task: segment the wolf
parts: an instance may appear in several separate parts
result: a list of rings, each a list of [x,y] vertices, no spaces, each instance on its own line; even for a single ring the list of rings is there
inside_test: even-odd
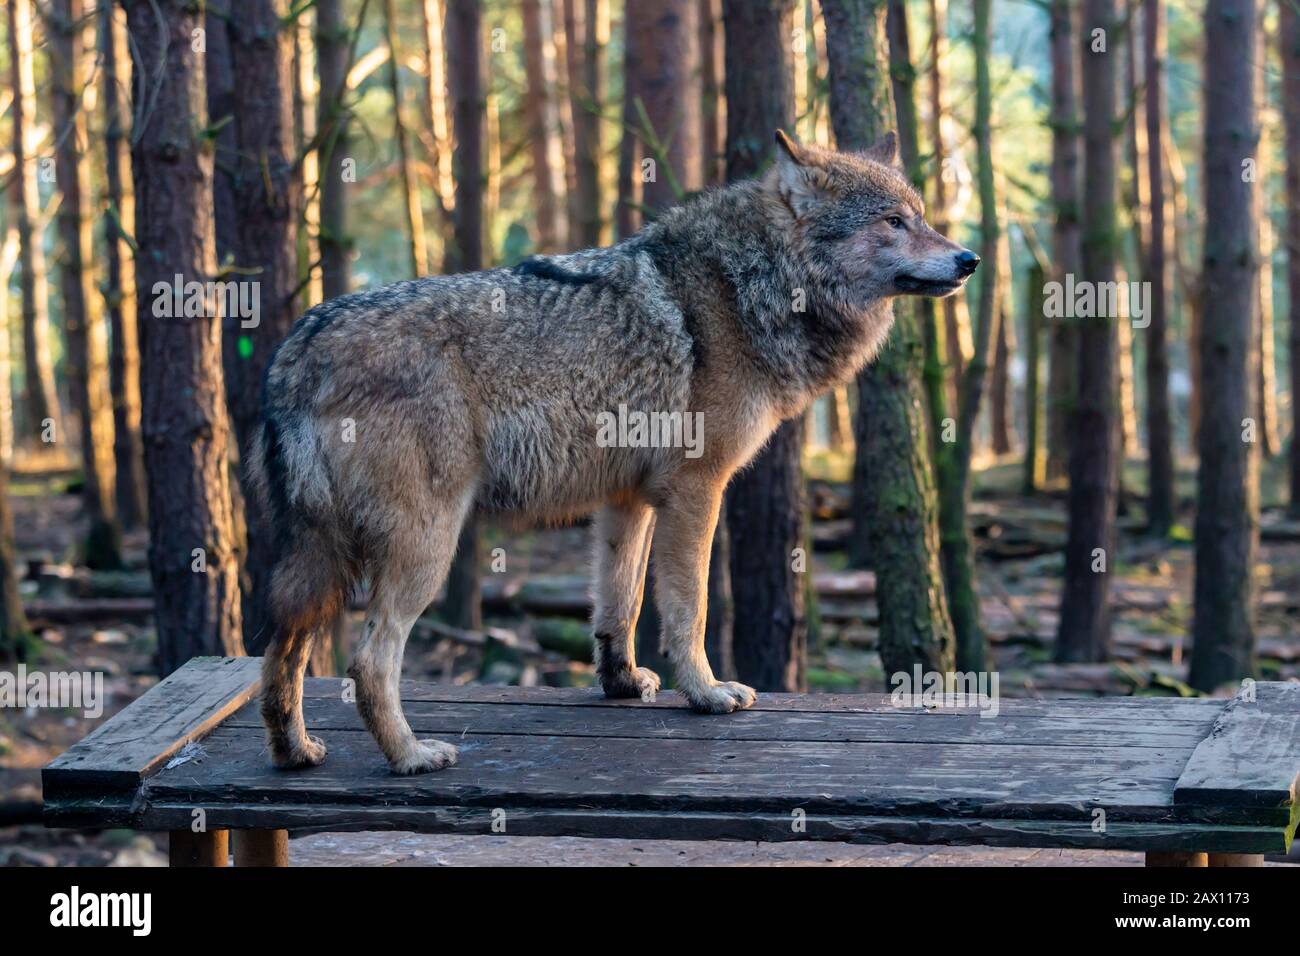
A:
[[[343,613],[350,588],[365,577],[371,584],[364,631],[349,669],[361,715],[394,772],[413,775],[453,765],[458,751],[446,742],[416,739],[400,708],[398,684],[407,633],[443,586],[466,516],[474,512],[533,523],[562,522],[593,513],[595,666],[600,686],[609,697],[653,697],[661,678],[636,662],[633,642],[653,535],[663,648],[683,697],[696,712],[722,715],[754,704],[752,687],[716,679],[703,650],[708,560],[723,492],[733,474],[752,459],[782,421],[803,413],[817,395],[850,378],[874,357],[891,330],[895,296],[950,296],[975,272],[980,257],[927,226],[921,199],[900,169],[892,133],[864,153],[837,152],[798,144],[777,130],[775,161],[764,175],[693,197],[612,247],[529,259],[512,268],[417,279],[340,297],[312,308],[299,319],[267,367],[261,429],[247,463],[278,542],[269,595],[273,630],[264,663],[262,712],[274,765],[288,769],[322,763],[327,747],[304,727],[301,691],[313,640]],[[597,441],[598,420],[620,410],[698,415],[704,439],[694,455],[662,443]]]

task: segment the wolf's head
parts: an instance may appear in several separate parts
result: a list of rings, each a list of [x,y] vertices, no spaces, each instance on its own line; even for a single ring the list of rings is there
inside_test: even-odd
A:
[[[796,144],[782,131],[777,130],[777,162],[769,182],[794,218],[796,243],[812,263],[846,285],[854,299],[863,302],[899,295],[947,296],[957,291],[977,267],[981,259],[973,252],[939,234],[925,222],[923,202],[898,166],[897,141],[892,132],[864,153],[835,152]]]

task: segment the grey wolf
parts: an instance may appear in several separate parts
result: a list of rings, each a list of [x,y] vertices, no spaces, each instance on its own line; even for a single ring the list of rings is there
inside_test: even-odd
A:
[[[366,577],[372,589],[363,633],[350,668],[360,713],[395,773],[435,771],[456,761],[453,745],[415,738],[399,707],[398,683],[407,632],[441,589],[470,509],[532,522],[562,521],[593,513],[595,662],[600,686],[611,697],[651,697],[661,684],[657,674],[636,664],[633,642],[653,533],[663,645],[682,695],[698,713],[723,714],[754,704],[753,688],[716,679],[703,650],[709,548],[726,483],[758,452],[781,421],[802,413],[817,395],[852,376],[874,357],[891,329],[897,295],[951,295],[974,271],[980,258],[927,226],[921,200],[899,169],[893,134],[865,153],[840,153],[797,145],[778,130],[775,164],[765,175],[692,198],[613,247],[527,260],[517,267],[414,280],[343,296],[311,309],[298,321],[267,368],[262,431],[247,463],[279,541],[270,601],[274,630],[265,660],[263,711],[273,763],[283,768],[320,764],[327,748],[305,729],[300,696],[312,641],[342,613],[349,587]],[[656,443],[597,441],[601,417],[622,409],[698,414],[704,437],[700,454]]]

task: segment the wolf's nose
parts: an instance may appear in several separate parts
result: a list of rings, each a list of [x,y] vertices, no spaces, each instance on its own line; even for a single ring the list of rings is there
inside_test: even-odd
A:
[[[964,250],[955,256],[958,269],[963,276],[969,276],[975,271],[981,261],[980,257],[970,250]]]

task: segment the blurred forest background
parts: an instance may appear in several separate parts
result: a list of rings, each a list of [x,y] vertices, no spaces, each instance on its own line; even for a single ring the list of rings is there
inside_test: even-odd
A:
[[[967,291],[943,302],[899,300],[897,328],[882,361],[783,429],[729,490],[710,577],[709,655],[719,673],[765,690],[880,691],[898,670],[997,671],[1007,695],[1192,694],[1220,691],[1245,677],[1300,677],[1300,447],[1294,439],[1300,375],[1300,160],[1300,11],[1293,0],[216,0],[5,0],[0,77],[0,661],[107,674],[111,714],[194,654],[260,652],[268,555],[275,534],[240,491],[239,453],[257,420],[262,368],[296,317],[320,300],[414,276],[511,265],[525,257],[615,242],[692,193],[764,171],[778,125],[803,142],[860,149],[894,129],[931,223],[984,258]],[[456,681],[592,685],[585,529],[510,531],[481,521],[467,531],[445,596],[416,625],[405,663],[409,676]],[[0,711],[0,860],[117,859],[140,848],[39,831],[39,767],[92,726],[73,711]],[[160,316],[175,277],[257,291],[260,321],[207,304],[183,319]],[[1096,316],[1060,314],[1052,300],[1131,281],[1138,298]],[[341,673],[367,595],[361,589],[349,627],[317,649],[314,673]],[[648,602],[638,629],[641,663],[657,666],[656,617]]]

